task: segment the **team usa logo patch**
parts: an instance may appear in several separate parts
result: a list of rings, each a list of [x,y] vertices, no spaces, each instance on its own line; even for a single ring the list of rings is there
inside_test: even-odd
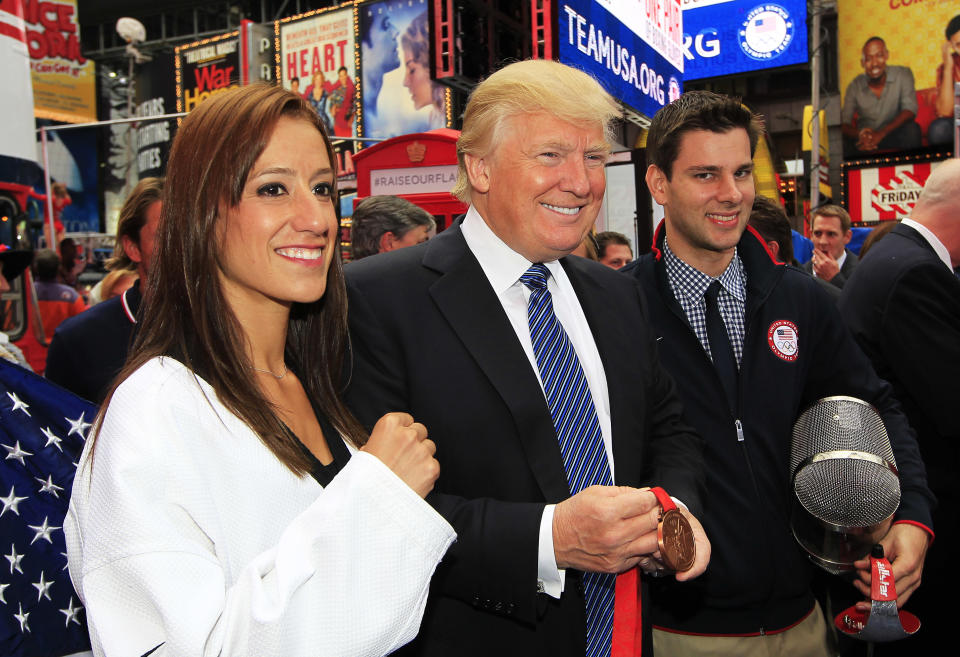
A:
[[[768,330],[768,343],[773,353],[779,358],[788,362],[792,362],[796,360],[798,356],[798,332],[797,327],[793,322],[786,320],[777,320],[771,324]]]

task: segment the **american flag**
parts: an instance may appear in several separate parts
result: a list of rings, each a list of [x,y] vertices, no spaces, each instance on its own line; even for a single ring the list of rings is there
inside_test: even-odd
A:
[[[0,556],[0,654],[9,657],[54,657],[91,649],[84,612],[68,576],[63,526],[76,466],[88,430],[97,410],[95,406],[25,369],[0,359]]]

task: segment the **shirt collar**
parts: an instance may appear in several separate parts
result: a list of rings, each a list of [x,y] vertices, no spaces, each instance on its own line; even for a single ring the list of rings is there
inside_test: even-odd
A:
[[[953,272],[953,267],[951,258],[947,248],[931,230],[924,225],[909,218],[904,218],[901,223],[914,229],[927,241],[934,250],[941,261]]]
[[[742,261],[736,249],[729,265],[720,276],[715,278],[708,275],[693,267],[678,257],[669,247],[666,236],[664,236],[663,249],[668,276],[677,293],[687,297],[698,299],[703,296],[709,286],[714,280],[718,280],[724,289],[739,301],[745,303],[746,289],[746,278]]]
[[[844,249],[844,250],[840,256],[837,260],[838,267],[842,268],[844,264],[848,254],[846,249]]]
[[[472,204],[468,209],[461,226],[461,231],[469,249],[477,259],[487,278],[498,296],[514,285],[533,263],[512,249],[496,235]],[[544,263],[554,278],[559,277],[562,267],[557,260]]]

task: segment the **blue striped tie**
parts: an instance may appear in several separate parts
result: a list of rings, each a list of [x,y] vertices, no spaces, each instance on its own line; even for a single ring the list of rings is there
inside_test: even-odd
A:
[[[550,411],[557,435],[571,496],[592,485],[613,485],[595,407],[589,387],[573,346],[554,312],[551,294],[547,288],[548,269],[542,264],[534,264],[519,279],[531,291],[528,306],[528,318],[532,343]],[[587,615],[587,657],[609,656],[613,618],[615,575],[585,572],[583,577]]]

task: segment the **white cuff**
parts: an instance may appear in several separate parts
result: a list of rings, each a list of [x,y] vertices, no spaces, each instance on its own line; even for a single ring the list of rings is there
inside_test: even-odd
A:
[[[565,570],[558,569],[554,549],[552,527],[555,505],[550,504],[545,506],[541,519],[539,537],[538,564],[538,591],[559,599],[565,586]]]

